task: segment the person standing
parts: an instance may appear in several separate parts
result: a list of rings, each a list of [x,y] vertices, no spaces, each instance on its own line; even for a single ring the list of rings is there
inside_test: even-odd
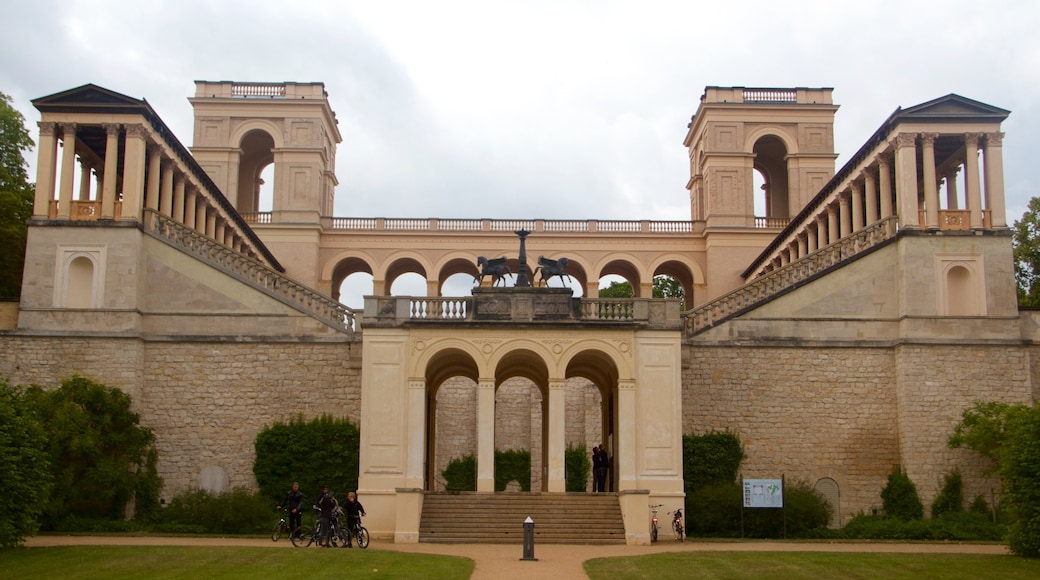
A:
[[[601,444],[594,448],[594,456],[593,467],[595,483],[594,487],[594,491],[599,492],[605,492],[606,479],[608,468],[608,456],[603,445]]]
[[[281,505],[276,508],[280,510],[283,506],[289,510],[289,527],[290,531],[294,530],[302,525],[303,493],[300,491],[298,482],[293,482],[291,487]]]
[[[319,542],[322,547],[329,547],[331,540],[332,522],[333,513],[337,505],[333,492],[329,491],[329,486],[325,485],[322,489],[322,493],[315,502],[315,506],[319,511],[318,517],[319,527]]]
[[[352,547],[352,538],[361,524],[361,516],[367,515],[362,504],[357,500],[356,493],[352,491],[348,493],[346,501],[343,506],[346,517],[346,524],[351,535],[348,536],[347,547]]]

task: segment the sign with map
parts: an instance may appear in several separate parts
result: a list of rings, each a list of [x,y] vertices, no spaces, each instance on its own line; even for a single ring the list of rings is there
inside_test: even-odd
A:
[[[743,479],[743,506],[746,508],[783,508],[783,479]]]

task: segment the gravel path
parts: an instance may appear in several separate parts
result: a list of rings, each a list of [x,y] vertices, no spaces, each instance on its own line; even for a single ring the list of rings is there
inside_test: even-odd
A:
[[[985,544],[921,543],[843,543],[754,541],[744,542],[660,542],[651,546],[601,545],[535,545],[535,561],[521,559],[523,552],[521,545],[477,544],[395,544],[388,541],[373,539],[368,549],[462,556],[474,560],[476,564],[471,580],[500,580],[504,578],[524,578],[528,580],[583,580],[587,578],[582,565],[585,560],[602,557],[643,555],[664,552],[693,551],[871,552],[886,553],[947,553],[1008,554],[1006,546]],[[46,535],[28,539],[26,543],[29,548],[64,545],[158,545],[268,547],[276,549],[292,549],[292,544],[284,538],[276,543],[266,539],[168,537],[119,537]]]

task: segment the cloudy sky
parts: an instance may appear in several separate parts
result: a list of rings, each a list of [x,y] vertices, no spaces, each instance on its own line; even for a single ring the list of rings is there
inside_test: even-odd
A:
[[[705,86],[833,87],[838,110],[834,132],[840,167],[890,113],[952,92],[1010,110],[1004,146],[1009,220],[1019,218],[1038,189],[1027,174],[1040,145],[1040,1],[942,1],[798,2],[594,1],[436,1],[38,0],[23,2],[5,1],[0,86],[33,126],[39,117],[28,101],[90,82],[149,102],[185,144],[191,146],[194,80],[324,82],[344,139],[338,150],[336,216],[651,219],[688,219],[685,131]]]

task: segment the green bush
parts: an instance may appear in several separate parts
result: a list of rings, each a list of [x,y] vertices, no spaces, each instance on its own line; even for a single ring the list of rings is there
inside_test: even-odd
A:
[[[495,491],[504,491],[509,482],[515,480],[519,483],[522,491],[529,492],[531,479],[531,458],[529,450],[511,450],[495,451]]]
[[[179,495],[173,498],[167,507],[160,512],[158,527],[165,530],[175,529],[190,530],[203,533],[226,534],[251,534],[268,532],[277,520],[278,514],[274,512],[268,498],[259,493],[250,492],[239,488],[215,496],[204,491],[195,491]]]
[[[736,433],[726,432],[712,432],[701,435],[690,434],[683,436],[683,460],[685,485],[687,494],[708,485],[731,483],[736,481],[741,463],[745,456],[741,441]]]
[[[687,534],[691,536],[708,537],[740,537],[741,531],[742,489],[736,482],[702,485],[695,493],[686,496],[686,520]]]
[[[923,518],[923,505],[920,500],[915,485],[900,466],[896,466],[890,474],[886,485],[881,492],[884,512],[887,517],[908,520],[919,520]]]
[[[59,526],[64,519],[72,517],[92,519],[123,519],[128,504],[133,500],[136,517],[146,518],[158,509],[158,495],[163,483],[156,469],[158,458],[153,431],[139,424],[139,415],[131,410],[133,402],[128,394],[78,375],[64,380],[57,390],[47,391],[35,386],[28,389],[26,394],[32,401],[47,437],[46,450],[50,458],[54,484],[44,512],[43,527],[49,529]]]
[[[945,476],[943,486],[940,492],[933,501],[931,508],[931,515],[933,519],[937,518],[946,513],[963,511],[963,506],[962,477],[959,470],[955,470]]]
[[[761,508],[744,510],[744,536],[752,538],[772,538],[817,536],[819,531],[827,528],[834,510],[827,499],[806,482],[800,481],[785,481],[783,493],[784,508]]]
[[[995,524],[985,515],[967,512],[949,512],[933,520],[912,520],[860,514],[855,517],[840,530],[840,537],[847,539],[916,540],[970,541],[1000,541],[1006,533],[1006,526]]]
[[[1007,503],[1012,520],[1008,535],[1008,545],[1012,552],[1023,557],[1040,558],[1040,407],[1032,406],[1011,414],[1007,422],[1006,438],[1000,463],[1000,473],[1005,492],[1001,503]]]
[[[476,491],[476,458],[471,454],[457,458],[453,458],[442,472],[442,476],[446,483],[446,491]]]
[[[253,470],[261,493],[272,507],[283,499],[294,481],[299,482],[306,504],[318,496],[323,485],[328,485],[337,496],[345,498],[346,492],[357,489],[359,472],[360,430],[348,419],[324,415],[306,422],[302,417],[296,417],[288,423],[276,423],[261,430],[254,441],[255,455]]]
[[[0,514],[0,550],[21,544],[25,537],[34,535],[39,527],[39,521],[49,497],[53,475],[45,448],[47,441],[43,425],[33,413],[23,391],[10,387],[5,379],[0,378]]]
[[[591,464],[588,450],[584,444],[576,446],[569,444],[565,452],[565,468],[566,486],[565,488],[567,492],[584,492],[588,491],[589,472],[591,468]]]

